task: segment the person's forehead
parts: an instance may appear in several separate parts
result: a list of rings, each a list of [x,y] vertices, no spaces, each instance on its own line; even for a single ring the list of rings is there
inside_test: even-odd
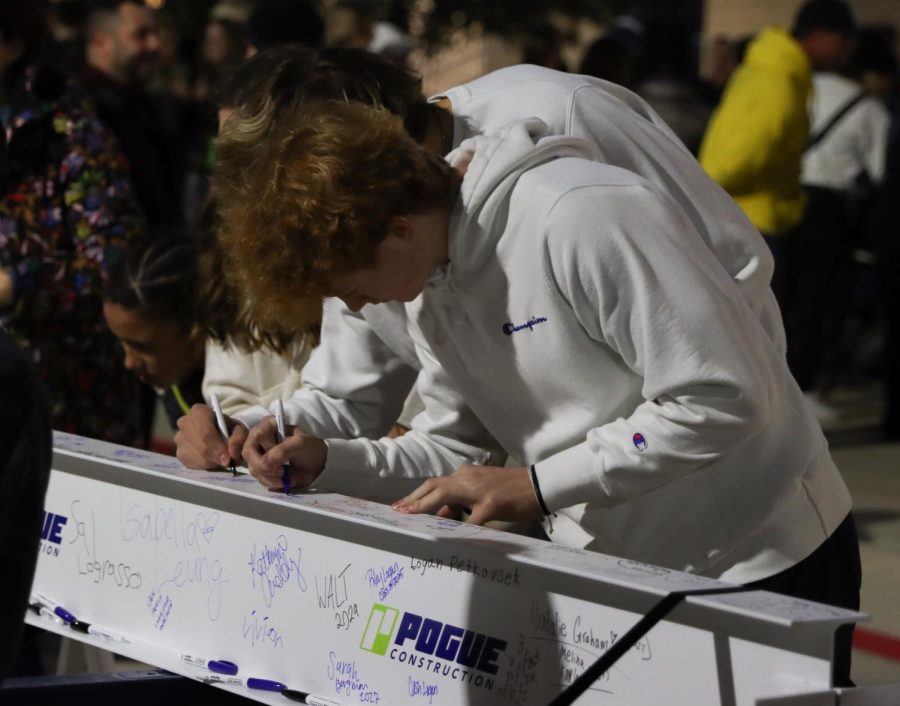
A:
[[[110,326],[118,335],[126,337],[133,341],[140,342],[146,342],[162,338],[173,337],[178,331],[178,323],[171,321],[165,321],[145,316],[141,311],[129,309],[117,304],[104,302],[104,313]]]
[[[157,25],[156,20],[151,10],[142,5],[136,3],[128,2],[120,5],[119,12],[120,28],[127,33],[140,34],[144,34],[157,31]]]

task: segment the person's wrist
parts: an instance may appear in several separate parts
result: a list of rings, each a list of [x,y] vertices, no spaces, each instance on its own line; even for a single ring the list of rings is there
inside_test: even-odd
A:
[[[539,508],[544,517],[550,516],[552,513],[547,506],[541,492],[535,466],[533,463],[530,467],[530,476],[533,490]]]
[[[317,445],[319,448],[319,454],[320,462],[318,465],[318,471],[317,476],[324,472],[327,463],[328,453],[328,444],[326,440],[317,437]]]

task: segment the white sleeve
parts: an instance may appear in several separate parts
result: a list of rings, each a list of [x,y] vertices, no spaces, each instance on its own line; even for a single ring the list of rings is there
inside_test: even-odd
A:
[[[217,394],[225,415],[232,416],[256,408],[263,416],[268,413],[265,407],[277,397],[289,397],[301,385],[301,370],[309,356],[310,348],[304,337],[293,344],[290,354],[282,355],[266,350],[245,353],[232,346],[226,348],[216,341],[208,341],[206,345],[204,374],[202,384],[202,393],[205,400],[210,400],[212,394]]]
[[[862,153],[861,160],[868,176],[874,184],[880,183],[884,178],[885,174],[891,117],[889,113],[877,99],[869,98],[864,101],[865,105],[865,121],[857,136]]]
[[[398,438],[373,441],[368,439],[341,440],[328,439],[328,454],[325,469],[314,484],[316,488],[349,494],[373,495],[377,491],[383,493],[395,488],[394,500],[409,492],[425,478],[450,474],[464,464],[503,465],[505,454],[458,394],[438,362],[426,348],[418,347],[418,355],[423,365],[416,386],[425,409],[413,418],[411,431]]]
[[[586,502],[608,507],[651,491],[730,453],[768,424],[771,379],[780,357],[771,350],[771,342],[732,281],[674,202],[648,187],[631,185],[610,188],[599,198],[595,189],[584,189],[558,203],[545,224],[547,236],[547,276],[591,338],[615,350],[628,368],[642,377],[641,403],[628,415],[587,431],[584,441],[535,464],[541,491],[549,508],[556,509]],[[642,434],[647,446],[636,452],[633,434]]]
[[[327,299],[324,306],[320,345],[314,349],[302,371],[302,386],[283,402],[286,422],[321,438],[353,439],[358,437],[377,438],[386,433],[395,422],[418,373],[379,337],[363,316],[352,312],[337,300]],[[272,412],[264,408],[255,408],[235,416],[250,428]]]

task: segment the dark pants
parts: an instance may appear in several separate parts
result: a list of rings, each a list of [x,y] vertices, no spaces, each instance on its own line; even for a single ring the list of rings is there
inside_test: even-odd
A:
[[[786,244],[790,251],[788,257],[790,262],[782,311],[787,337],[787,359],[791,371],[802,390],[813,389],[824,350],[834,337],[824,335],[828,326],[836,331],[850,297],[848,293],[839,294],[836,290],[849,284],[844,276],[849,264],[850,244],[855,235],[852,230],[847,200],[842,193],[830,189],[807,187],[808,200],[803,219],[797,228],[789,234]]]
[[[883,254],[883,275],[887,321],[887,328],[884,354],[886,413],[884,424],[885,437],[890,440],[900,440],[900,247],[895,242],[893,249]]]
[[[793,230],[779,235],[762,234],[772,254],[774,262],[774,268],[771,286],[783,318],[786,318],[786,308],[789,304],[791,284],[793,275],[792,240]]]
[[[763,580],[747,584],[748,588],[760,589],[853,610],[859,610],[861,575],[861,568],[858,539],[854,520],[851,512],[827,540],[806,558],[791,568]],[[850,676],[853,623],[838,627],[835,639],[835,657],[833,665],[834,686],[853,686]]]

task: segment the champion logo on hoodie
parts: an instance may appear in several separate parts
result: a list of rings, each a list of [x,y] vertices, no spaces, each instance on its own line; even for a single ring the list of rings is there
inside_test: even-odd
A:
[[[516,325],[510,322],[504,323],[502,326],[502,330],[505,335],[510,336],[514,333],[524,330],[532,331],[536,326],[547,321],[547,317],[532,317],[526,322],[522,324]]]
[[[644,451],[647,447],[647,442],[644,436],[640,433],[635,433],[632,438],[632,441],[635,447],[639,451]]]

